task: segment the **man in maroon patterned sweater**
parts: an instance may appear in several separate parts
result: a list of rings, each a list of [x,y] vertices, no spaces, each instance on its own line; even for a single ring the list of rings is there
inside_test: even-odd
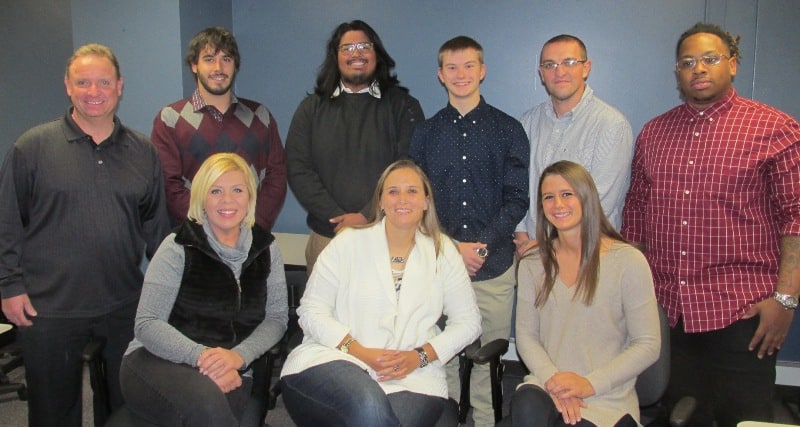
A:
[[[220,27],[212,27],[200,31],[190,42],[185,61],[197,79],[197,88],[190,98],[178,101],[162,109],[154,120],[151,138],[158,150],[164,172],[168,213],[174,225],[187,218],[190,183],[203,161],[211,155],[220,152],[235,152],[247,160],[258,180],[256,223],[266,230],[270,231],[283,205],[286,194],[286,176],[285,153],[274,118],[266,107],[254,101],[236,97],[233,92],[233,84],[240,65],[238,46],[232,32]]]

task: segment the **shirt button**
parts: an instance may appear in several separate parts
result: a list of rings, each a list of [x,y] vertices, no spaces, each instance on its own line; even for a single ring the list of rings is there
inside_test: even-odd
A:
[[[690,191],[688,190],[684,190],[684,194],[688,195],[689,193],[690,195]]]
[[[684,221],[686,220],[682,221],[682,225],[688,225],[688,221]]]
[[[474,120],[471,122],[474,124],[476,124],[476,121]]]
[[[462,156],[462,160],[466,160],[467,158],[467,156]]]
[[[689,160],[688,163],[689,165],[693,165],[694,163],[694,161],[693,160]]]
[[[680,282],[679,280],[679,284],[682,285],[686,285],[686,281],[685,280],[681,280]]]
[[[464,137],[468,136],[467,135],[467,133],[466,132],[461,135]]]
[[[701,134],[699,132],[695,132],[694,135],[694,136],[698,136]]]
[[[98,164],[101,165],[103,164],[103,160],[98,160]]]
[[[465,224],[463,225],[462,226],[463,229],[467,229],[469,227]]]
[[[684,256],[688,253],[685,251],[681,251],[681,255]]]
[[[462,204],[463,206],[467,206],[467,202],[465,201],[463,201]]]
[[[466,179],[462,179],[462,183],[466,183],[468,181]]]

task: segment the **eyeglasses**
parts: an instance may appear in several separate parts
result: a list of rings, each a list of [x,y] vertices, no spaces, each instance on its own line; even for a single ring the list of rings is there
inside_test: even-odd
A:
[[[559,66],[563,66],[567,68],[572,68],[579,64],[587,63],[587,60],[580,60],[572,58],[568,58],[557,64],[555,61],[545,61],[540,64],[540,68],[547,70],[556,70]]]
[[[723,58],[730,59],[730,57],[722,54],[716,53],[701,55],[699,59],[705,66],[714,66],[719,64]],[[696,67],[698,62],[698,58],[692,57],[687,57],[679,59],[676,63],[676,69],[681,71],[686,70],[692,70]]]
[[[340,45],[338,49],[340,53],[345,54],[350,54],[350,55],[354,54],[357,49],[360,52],[367,52],[372,51],[373,47],[374,46],[372,42],[362,42],[358,43],[353,43]]]

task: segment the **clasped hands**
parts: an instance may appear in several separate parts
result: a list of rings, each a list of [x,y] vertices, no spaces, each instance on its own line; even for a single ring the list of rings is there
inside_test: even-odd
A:
[[[378,381],[382,382],[404,378],[409,374],[419,367],[419,356],[416,350],[405,351],[363,347],[358,357],[377,373]]]
[[[242,380],[238,370],[243,367],[244,361],[240,355],[234,351],[217,347],[205,349],[200,355],[197,362],[197,366],[201,374],[208,376],[220,389],[223,393],[227,393],[236,389],[242,385]]]
[[[574,425],[581,420],[581,408],[585,408],[588,406],[584,401],[584,399],[594,395],[595,391],[592,385],[586,378],[571,372],[558,372],[545,382],[544,386],[546,391],[549,393],[557,409],[562,414],[565,424]]]

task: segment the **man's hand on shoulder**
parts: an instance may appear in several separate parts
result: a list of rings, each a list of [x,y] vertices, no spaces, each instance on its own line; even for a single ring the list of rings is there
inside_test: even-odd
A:
[[[362,225],[367,223],[367,219],[363,214],[359,213],[348,213],[334,217],[329,220],[333,224],[335,224],[334,232],[338,233],[342,228],[349,226],[358,225]]]

